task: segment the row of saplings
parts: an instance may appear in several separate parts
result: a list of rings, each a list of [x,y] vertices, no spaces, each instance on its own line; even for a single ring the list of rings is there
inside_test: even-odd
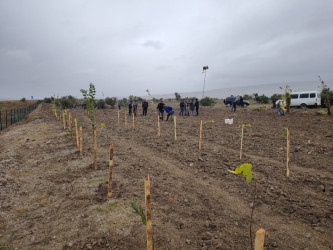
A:
[[[257,230],[254,244],[253,245],[252,232],[252,228],[253,214],[256,200],[257,184],[257,178],[255,174],[252,170],[252,164],[246,163],[229,172],[245,177],[247,183],[254,181],[253,205],[251,209],[250,226],[249,224],[250,243],[251,249],[263,249],[264,245],[265,230],[261,229]],[[153,249],[152,230],[151,212],[150,181],[149,174],[145,179],[145,201],[146,207],[145,211],[134,202],[130,202],[132,208],[134,213],[140,215],[142,223],[146,224],[147,245],[147,249]],[[55,104],[52,105],[52,110],[55,116],[58,120],[62,120],[64,129],[68,128],[73,139],[76,138],[76,145],[80,150],[80,155],[83,156],[83,145],[82,126],[79,126],[76,118],[73,125],[73,119],[68,110],[59,111]],[[96,127],[94,121],[94,113],[95,93],[96,93],[94,85],[90,83],[89,91],[85,90],[81,90],[87,105],[88,116],[92,123],[93,130],[94,154],[94,169],[97,170],[97,152]],[[114,145],[110,145],[109,164],[108,189],[108,198],[111,198],[112,194],[112,175],[113,157]],[[290,133],[289,128],[285,128],[284,134],[287,138],[287,178],[290,174],[289,161],[290,163]],[[250,127],[250,124],[243,124],[241,133],[240,160],[242,157],[242,150],[244,130],[245,127]],[[201,150],[202,121],[201,120],[200,129],[199,150]],[[118,113],[118,125],[119,123],[119,111]],[[175,141],[176,139],[176,132],[175,134]]]

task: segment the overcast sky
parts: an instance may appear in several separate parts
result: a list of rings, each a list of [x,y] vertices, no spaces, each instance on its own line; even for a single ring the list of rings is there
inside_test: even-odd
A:
[[[103,0],[90,1],[80,0],[0,0],[0,98],[22,98],[73,95],[81,98],[80,88],[88,89],[90,81],[95,84],[98,98],[113,96],[146,95],[145,89],[149,89],[152,94],[201,91],[203,86],[202,66],[208,65],[206,80],[206,90],[248,85],[310,81],[319,82],[317,74],[329,83],[333,78],[333,1],[327,0],[243,0],[207,0],[203,1],[191,0],[123,0],[119,1]]]

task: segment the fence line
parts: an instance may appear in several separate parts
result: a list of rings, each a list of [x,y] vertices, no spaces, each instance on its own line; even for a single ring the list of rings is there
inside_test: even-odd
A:
[[[2,130],[9,127],[11,125],[24,119],[30,113],[34,110],[35,110],[39,103],[38,101],[37,103],[30,105],[24,108],[22,108],[7,110],[0,111],[0,130]]]

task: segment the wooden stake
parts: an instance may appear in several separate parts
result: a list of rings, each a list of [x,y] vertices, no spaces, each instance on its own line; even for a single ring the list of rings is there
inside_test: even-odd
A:
[[[68,112],[68,128],[69,132],[71,129],[70,116],[71,118],[70,112]]]
[[[256,231],[255,246],[255,250],[263,250],[264,248],[264,244],[265,230],[261,228],[260,229]]]
[[[114,144],[110,145],[110,150],[109,167],[109,173],[108,190],[108,198],[111,198],[112,194],[112,173],[113,159],[113,155],[114,145],[112,145]]]
[[[63,121],[64,131],[66,128],[66,124],[65,117],[65,113],[63,111]]]
[[[135,121],[134,112],[133,114],[133,119],[132,117],[133,121],[133,125],[132,126],[134,130],[135,128]]]
[[[202,121],[201,119],[200,125],[200,129],[199,144],[199,149],[201,152],[202,144]]]
[[[160,138],[160,117],[158,114],[158,135]]]
[[[80,144],[79,143],[79,139],[78,128],[77,119],[75,119],[75,124],[76,138],[77,148],[79,148]]]
[[[73,140],[74,138],[74,131],[72,130],[73,126],[73,120],[71,115],[70,117],[70,132]]]
[[[118,127],[120,123],[120,110],[118,110]]]
[[[243,139],[244,129],[245,125],[243,123],[242,125],[241,139],[240,152],[240,159],[242,159],[242,149]]]
[[[174,116],[174,130],[175,140],[177,140],[176,126],[176,116]]]
[[[96,134],[97,136],[96,126],[94,126],[94,170],[97,170],[97,140],[96,136],[97,138]]]
[[[152,229],[151,212],[150,187],[150,179],[149,174],[145,179],[145,194],[146,212],[146,218],[147,236],[147,250],[152,250],[153,248]]]
[[[288,127],[287,130],[287,170],[286,174],[288,178],[290,175],[290,164],[289,166],[290,162],[290,131]]]
[[[80,156],[84,155],[83,154],[83,139],[82,126],[80,126]]]

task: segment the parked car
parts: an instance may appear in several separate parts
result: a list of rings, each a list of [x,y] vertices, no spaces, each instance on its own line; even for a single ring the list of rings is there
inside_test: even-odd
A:
[[[237,97],[232,96],[230,97],[226,97],[228,98],[224,99],[224,104],[228,107],[230,107],[232,103]],[[246,107],[250,105],[250,103],[248,101],[244,100],[243,99],[243,103],[242,107]]]
[[[299,107],[303,108],[310,107],[320,107],[321,103],[321,99],[319,93],[316,91],[305,91],[301,92],[292,92],[291,95],[291,102],[290,106],[293,107]],[[281,100],[276,101],[276,105],[278,106],[281,101],[284,101],[286,104],[285,100],[279,99]]]

